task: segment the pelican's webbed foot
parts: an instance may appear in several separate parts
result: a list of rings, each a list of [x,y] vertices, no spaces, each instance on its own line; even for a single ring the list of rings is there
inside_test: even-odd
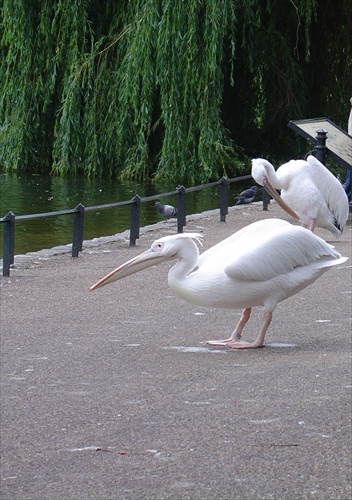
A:
[[[225,346],[234,349],[251,349],[265,347],[264,341],[266,332],[269,326],[272,319],[272,312],[264,312],[264,321],[263,323],[257,339],[251,343],[241,340],[242,332],[245,325],[248,321],[251,313],[251,308],[245,308],[242,313],[241,318],[230,338],[223,340],[206,341],[206,344],[212,346]]]
[[[235,339],[231,337],[232,338],[221,340],[214,340],[206,341],[206,344],[212,346],[227,346],[229,342],[230,343],[235,341]]]
[[[264,344],[257,341],[251,343],[234,338],[228,338],[230,339],[221,340],[207,341],[206,344],[210,346],[223,346],[228,347],[234,349],[249,349],[265,347],[265,345]]]
[[[240,341],[234,340],[234,341],[226,343],[226,346],[233,349],[249,349],[260,348],[265,347],[264,343],[261,343],[257,341],[255,342],[251,343],[244,341]]]

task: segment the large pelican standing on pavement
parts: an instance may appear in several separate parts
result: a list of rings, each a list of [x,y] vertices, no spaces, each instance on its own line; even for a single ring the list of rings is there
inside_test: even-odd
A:
[[[260,158],[252,160],[252,176],[257,183],[263,186],[276,201],[287,211],[296,218],[300,219],[303,225],[313,231],[317,226],[329,230],[336,239],[341,236],[347,220],[349,211],[348,199],[344,190],[337,178],[318,160],[311,154],[306,160],[292,160],[282,165],[275,171],[271,163],[264,159]],[[281,198],[275,190],[281,189]],[[286,210],[289,206],[291,211]]]
[[[230,338],[218,341],[208,341],[207,344],[215,346],[222,345],[234,348],[256,348],[263,347],[266,333],[272,319],[273,312],[279,302],[297,293],[312,283],[331,267],[341,264],[347,260],[322,239],[303,228],[279,219],[267,219],[249,225],[209,249],[199,256],[199,251],[194,239],[200,242],[201,234],[195,233],[185,233],[162,237],[153,243],[150,249],[120,266],[91,287],[91,291],[144,269],[168,260],[178,260],[168,273],[168,282],[171,289],[184,300],[199,306],[233,309],[244,309],[241,318]],[[256,306],[264,306],[264,320],[257,339],[252,343],[241,341],[242,331],[250,316],[251,308]]]

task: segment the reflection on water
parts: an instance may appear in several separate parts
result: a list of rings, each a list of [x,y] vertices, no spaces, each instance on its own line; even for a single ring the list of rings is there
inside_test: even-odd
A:
[[[53,177],[46,175],[18,175],[8,174],[0,174],[0,217],[4,217],[11,210],[16,216],[30,214],[72,209],[80,203],[87,207],[128,200],[138,194],[141,198],[175,190],[177,186],[146,183],[126,182],[121,183],[112,179],[104,179],[96,178],[90,179],[80,176],[69,178]],[[68,215],[28,221],[17,221],[15,232],[15,254],[19,254],[65,244],[72,243],[73,215]],[[106,210],[86,213],[84,224],[84,239],[89,239],[121,232],[129,228],[130,206]],[[219,204],[217,187],[186,194],[186,213],[191,214],[218,208]],[[154,201],[141,203],[141,226],[152,224],[162,220],[155,208]],[[248,186],[248,183],[235,183],[230,186],[229,204],[233,204],[233,197]],[[176,197],[161,198],[162,203],[176,204]],[[3,235],[3,224],[0,224],[0,251],[2,257]]]

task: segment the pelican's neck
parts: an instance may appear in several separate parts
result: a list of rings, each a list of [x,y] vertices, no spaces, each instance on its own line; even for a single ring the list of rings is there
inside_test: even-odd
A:
[[[191,239],[185,239],[182,243],[182,247],[178,250],[176,258],[178,259],[176,263],[170,270],[168,276],[168,281],[171,288],[172,284],[179,283],[183,281],[189,274],[190,272],[194,270],[198,263],[199,255],[199,251],[197,246],[195,242]]]
[[[274,188],[278,189],[282,189],[282,182],[280,178],[278,176],[272,164],[266,160],[263,161],[263,166],[265,170],[267,178]]]

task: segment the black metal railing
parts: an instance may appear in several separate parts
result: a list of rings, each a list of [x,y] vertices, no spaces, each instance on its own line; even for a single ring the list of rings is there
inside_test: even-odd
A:
[[[136,194],[131,200],[101,205],[86,207],[81,204],[79,204],[73,209],[44,213],[18,216],[11,212],[4,217],[0,219],[0,223],[4,224],[3,267],[3,276],[10,276],[10,267],[14,264],[15,222],[61,216],[73,215],[73,224],[72,257],[78,257],[79,253],[83,249],[84,216],[86,212],[98,211],[130,205],[131,209],[130,214],[130,236],[129,241],[131,246],[135,245],[136,241],[139,237],[140,223],[140,207],[142,202],[148,202],[169,196],[176,196],[177,216],[177,232],[182,234],[186,221],[185,198],[186,194],[192,192],[216,186],[219,188],[219,198],[220,220],[225,222],[228,211],[228,185],[235,182],[239,182],[251,179],[250,175],[243,176],[230,179],[223,177],[218,181],[187,188],[180,186],[176,190],[169,192],[142,198]],[[266,210],[270,199],[265,190],[263,190],[263,210]]]

